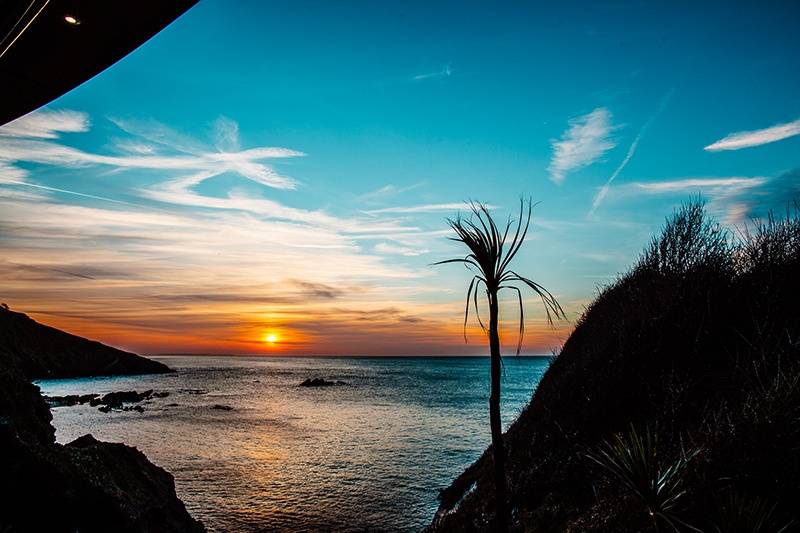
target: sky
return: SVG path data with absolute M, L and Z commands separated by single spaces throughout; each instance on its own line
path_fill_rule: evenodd
M 567 311 L 568 319 L 549 328 L 539 301 L 528 294 L 524 354 L 556 352 L 598 290 L 626 270 L 677 204 L 701 195 L 716 219 L 734 230 L 771 209 L 783 210 L 800 189 L 800 3 L 562 2 L 534 3 L 436 2 L 262 2 L 203 0 L 125 59 L 45 107 L 0 128 L 0 300 L 46 323 L 139 353 L 219 353 L 285 355 L 445 355 L 487 353 L 486 341 L 477 323 L 469 323 L 467 344 L 462 336 L 464 301 L 471 274 L 461 266 L 431 264 L 466 252 L 449 239 L 446 218 L 456 216 L 468 199 L 486 202 L 501 220 L 517 210 L 521 196 L 536 201 L 531 232 L 514 267 L 549 289 Z M 516 346 L 517 295 L 509 293 L 501 310 L 506 353 Z

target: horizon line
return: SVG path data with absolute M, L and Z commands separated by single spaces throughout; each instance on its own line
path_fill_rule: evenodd
M 361 354 L 357 355 L 323 355 L 319 354 L 315 355 L 303 354 L 241 354 L 189 353 L 148 353 L 146 354 L 138 354 L 147 357 L 236 357 L 285 358 L 289 357 L 296 358 L 490 358 L 488 354 L 470 355 L 466 354 L 454 355 L 365 355 Z M 512 357 L 516 358 L 533 357 L 545 357 L 552 358 L 557 356 L 554 354 L 508 354 L 501 357 Z

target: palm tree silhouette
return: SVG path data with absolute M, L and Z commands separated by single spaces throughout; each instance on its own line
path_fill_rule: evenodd
M 552 326 L 553 318 L 566 318 L 563 310 L 552 294 L 542 286 L 510 269 L 510 263 L 521 247 L 529 229 L 533 205 L 530 199 L 520 201 L 520 211 L 513 237 L 508 247 L 505 243 L 515 222 L 509 218 L 502 234 L 485 204 L 474 202 L 468 203 L 471 213 L 469 218 L 446 219 L 456 236 L 449 239 L 465 244 L 470 252 L 466 257 L 441 261 L 434 264 L 463 263 L 473 274 L 467 293 L 464 326 L 464 337 L 467 342 L 466 330 L 471 302 L 480 326 L 489 337 L 491 368 L 491 387 L 489 404 L 496 503 L 496 530 L 502 532 L 508 530 L 507 496 L 504 464 L 505 456 L 500 415 L 501 363 L 500 342 L 498 330 L 498 295 L 502 288 L 517 291 L 520 313 L 518 342 L 516 352 L 519 356 L 524 334 L 524 311 L 522 291 L 517 284 L 529 287 L 540 297 L 546 313 L 548 323 Z M 479 314 L 478 297 L 480 286 L 484 286 L 489 308 L 489 324 L 487 329 Z

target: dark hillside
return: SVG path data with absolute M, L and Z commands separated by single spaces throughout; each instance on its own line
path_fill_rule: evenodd
M 24 314 L 0 308 L 0 345 L 6 349 L 1 355 L 6 359 L 5 364 L 10 364 L 23 371 L 30 380 L 40 379 L 129 374 L 165 373 L 170 372 L 169 368 L 161 363 L 93 341 L 38 323 Z
M 772 218 L 736 240 L 708 219 L 701 204 L 689 204 L 678 211 L 667 223 L 661 235 L 650 243 L 630 272 L 605 289 L 587 310 L 539 386 L 529 406 L 507 432 L 509 493 L 515 529 L 535 531 L 775 531 L 800 525 L 800 454 L 800 317 L 797 301 L 800 296 L 800 220 L 795 213 L 783 219 Z M 443 492 L 434 530 L 491 530 L 492 506 L 490 455 L 486 454 Z

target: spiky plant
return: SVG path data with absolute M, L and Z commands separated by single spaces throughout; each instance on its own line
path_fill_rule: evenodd
M 679 525 L 692 530 L 699 531 L 680 519 L 677 513 L 680 502 L 686 493 L 684 481 L 690 462 L 701 451 L 697 449 L 682 453 L 672 462 L 664 462 L 659 456 L 658 439 L 656 434 L 647 427 L 640 433 L 632 424 L 626 433 L 616 434 L 609 440 L 604 441 L 597 451 L 586 453 L 587 457 L 615 476 L 643 503 L 657 528 L 660 519 L 677 532 Z
M 789 531 L 795 527 L 795 522 L 783 519 L 778 516 L 776 503 L 760 497 L 749 496 L 741 493 L 731 492 L 726 499 L 720 501 L 718 507 L 712 514 L 714 518 L 713 532 L 722 533 L 783 533 Z
M 516 223 L 509 217 L 504 229 L 500 230 L 486 206 L 476 202 L 469 202 L 470 216 L 446 220 L 457 235 L 449 239 L 465 244 L 470 252 L 464 257 L 441 261 L 435 264 L 461 263 L 473 273 L 467 292 L 464 325 L 464 337 L 467 341 L 466 329 L 469 316 L 470 304 L 474 306 L 476 316 L 481 327 L 489 336 L 491 385 L 489 405 L 496 504 L 496 530 L 506 532 L 508 525 L 505 468 L 504 469 L 505 452 L 503 443 L 500 410 L 501 376 L 501 359 L 498 317 L 498 294 L 503 289 L 516 291 L 519 303 L 519 333 L 516 354 L 520 353 L 525 329 L 522 291 L 518 284 L 531 289 L 539 296 L 545 309 L 548 324 L 552 324 L 553 318 L 566 318 L 563 310 L 553 295 L 541 285 L 511 270 L 510 263 L 520 249 L 529 229 L 533 205 L 530 201 L 521 200 L 519 217 Z M 483 285 L 489 309 L 488 330 L 479 314 L 479 293 Z M 509 245 L 507 240 L 512 229 L 517 225 Z

